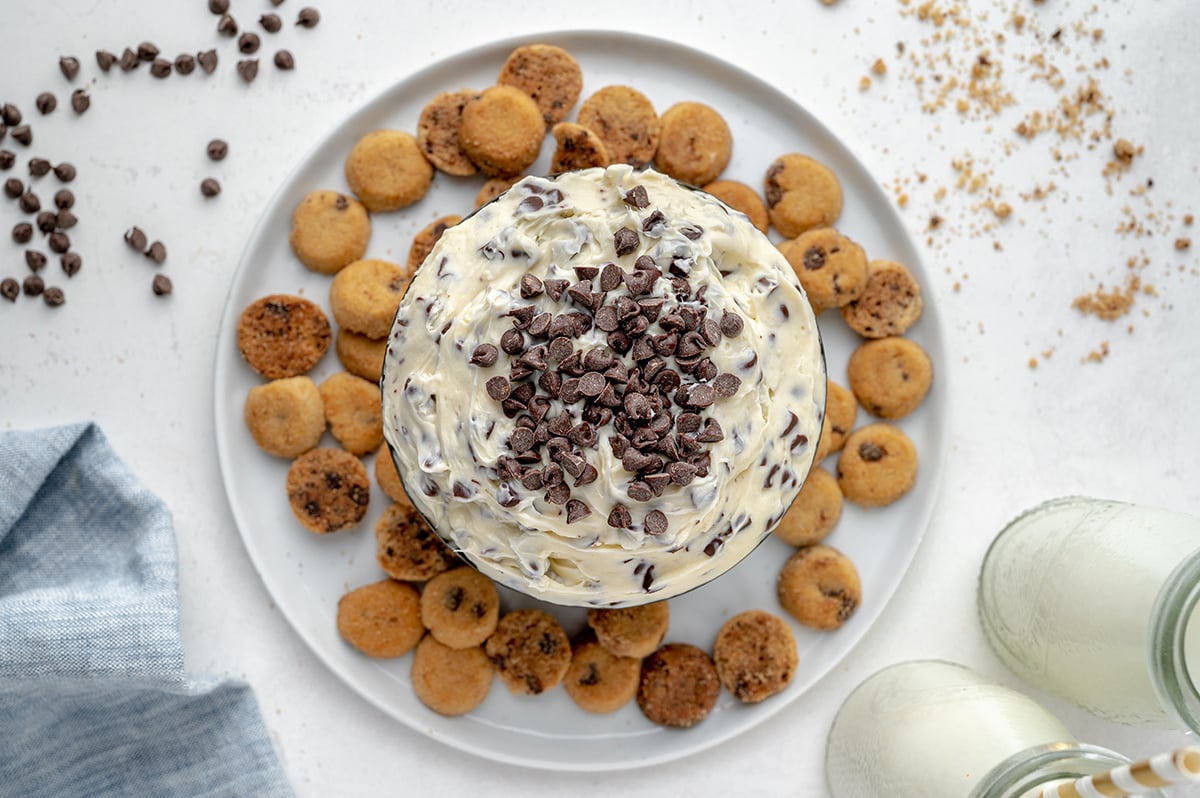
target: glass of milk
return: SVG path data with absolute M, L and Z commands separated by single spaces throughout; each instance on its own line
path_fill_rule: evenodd
M 981 569 L 978 599 L 982 628 L 999 657 L 1017 676 L 1109 720 L 1132 725 L 1166 728 L 1181 726 L 1200 732 L 1200 696 L 1192 679 L 1200 676 L 1200 613 L 1195 612 L 1200 595 L 1200 519 L 1168 510 L 1111 501 L 1075 497 L 1055 500 L 1034 507 L 1009 524 L 994 540 Z
M 1076 742 L 1061 722 L 1031 698 L 990 680 L 962 666 L 944 661 L 927 660 L 898 663 L 871 676 L 850 694 L 835 717 L 826 745 L 826 777 L 833 798 L 1008 798 L 1036 798 L 1040 787 L 1106 771 L 1131 761 L 1109 750 Z

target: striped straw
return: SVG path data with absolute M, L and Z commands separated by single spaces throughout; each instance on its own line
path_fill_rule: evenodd
M 1162 753 L 1145 760 L 1116 768 L 1106 773 L 1083 777 L 1075 781 L 1044 787 L 1039 798 L 1118 798 L 1141 795 L 1151 790 L 1178 784 L 1200 781 L 1200 747 L 1190 746 L 1175 751 Z

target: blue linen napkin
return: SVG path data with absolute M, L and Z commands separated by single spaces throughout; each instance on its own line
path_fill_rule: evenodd
M 77 796 L 289 796 L 293 794 L 276 758 L 250 685 L 238 681 L 191 677 L 183 671 L 183 650 L 178 628 L 177 567 L 174 532 L 168 508 L 124 465 L 95 424 L 77 424 L 52 429 L 0 433 L 0 795 L 27 798 Z

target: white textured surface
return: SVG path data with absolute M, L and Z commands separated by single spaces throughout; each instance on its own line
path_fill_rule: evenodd
M 76 163 L 79 226 L 70 233 L 84 257 L 84 271 L 65 284 L 69 305 L 54 311 L 33 300 L 0 305 L 0 424 L 24 428 L 87 418 L 99 420 L 118 451 L 174 511 L 180 550 L 183 636 L 190 670 L 242 676 L 254 684 L 285 767 L 300 795 L 513 793 L 558 794 L 564 776 L 495 765 L 443 747 L 381 715 L 330 675 L 274 609 L 241 544 L 222 490 L 212 432 L 211 383 L 218 317 L 242 246 L 273 190 L 316 141 L 350 111 L 398 78 L 463 48 L 534 30 L 636 26 L 648 17 L 671 22 L 665 35 L 713 53 L 772 81 L 838 132 L 883 183 L 927 173 L 927 185 L 912 185 L 906 217 L 921 240 L 933 212 L 947 220 L 924 255 L 935 282 L 923 288 L 947 320 L 952 441 L 938 508 L 912 570 L 880 621 L 846 662 L 809 694 L 758 728 L 715 751 L 650 770 L 572 777 L 569 789 L 586 794 L 825 794 L 821 762 L 825 732 L 842 698 L 858 682 L 887 663 L 914 657 L 950 658 L 1015 685 L 987 648 L 975 619 L 973 583 L 988 541 L 1010 516 L 1039 499 L 1081 492 L 1200 513 L 1200 483 L 1195 478 L 1200 426 L 1191 414 L 1193 391 L 1200 387 L 1200 340 L 1191 315 L 1200 295 L 1196 250 L 1176 253 L 1171 243 L 1182 227 L 1167 217 L 1199 212 L 1200 111 L 1185 80 L 1200 67 L 1200 33 L 1190 0 L 1164 0 L 1147 9 L 1103 0 L 1087 25 L 1105 28 L 1099 45 L 1081 43 L 1070 28 L 1094 3 L 970 3 L 999 32 L 1016 6 L 1049 31 L 1066 22 L 1065 44 L 1044 43 L 1072 85 L 1078 80 L 1070 66 L 1108 56 L 1113 65 L 1098 78 L 1116 114 L 1113 131 L 1147 148 L 1109 197 L 1100 174 L 1110 146 L 1063 145 L 1067 175 L 1049 175 L 1049 141 L 1039 140 L 1004 157 L 1007 132 L 1031 106 L 1011 110 L 992 122 L 961 122 L 952 110 L 929 116 L 891 58 L 898 40 L 914 48 L 932 29 L 899 17 L 895 1 L 845 0 L 831 9 L 811 0 L 774 4 L 610 3 L 597 7 L 510 2 L 487 12 L 473 4 L 327 3 L 320 27 L 262 37 L 293 49 L 299 67 L 287 76 L 265 63 L 253 87 L 241 86 L 204 2 L 61 1 L 6 7 L 5 46 L 0 49 L 0 99 L 19 103 L 35 126 L 33 154 Z M 87 116 L 73 120 L 56 56 L 74 52 L 93 77 L 95 48 L 121 49 L 146 39 L 173 53 L 222 45 L 219 74 L 154 80 L 145 70 L 98 77 Z M 951 189 L 941 204 L 932 200 L 933 186 L 954 184 L 950 161 L 968 152 L 989 164 L 1015 212 L 993 235 L 968 236 L 980 197 Z M 1128 256 L 1150 256 L 1143 275 L 1158 295 L 1139 294 L 1133 313 L 1113 323 L 1083 317 L 1069 307 L 1072 296 L 1124 281 Z M 1045 699 L 1079 738 L 1139 756 L 1181 742 L 1183 735 L 1123 729 Z M 175 295 L 164 302 L 148 292 L 152 266 L 126 249 L 119 236 L 130 223 L 167 242 Z M 1162 212 L 1153 237 L 1117 236 L 1125 205 L 1142 217 L 1150 205 Z M 0 247 L 0 276 L 25 274 L 19 250 L 6 236 Z M 1005 79 L 1021 98 L 1042 90 L 1010 60 Z M 893 68 L 863 95 L 857 81 L 879 55 Z M 231 141 L 231 155 L 220 165 L 207 162 L 203 144 L 216 135 Z M 47 119 L 37 118 L 32 99 L 47 88 L 59 95 L 60 109 Z M 210 173 L 225 186 L 219 201 L 204 203 L 196 187 Z M 233 11 L 245 26 L 271 5 L 235 0 Z M 1052 177 L 1059 188 L 1040 204 L 1016 198 Z M 1111 353 L 1100 365 L 1080 360 L 1107 339 Z M 1129 188 L 1150 177 L 1155 183 L 1145 197 L 1128 197 Z M 5 199 L 0 226 L 7 231 L 18 217 Z M 289 24 L 301 3 L 289 0 L 280 9 Z

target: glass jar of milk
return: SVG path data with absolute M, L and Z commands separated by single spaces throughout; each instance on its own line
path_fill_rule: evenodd
M 1055 500 L 1036 506 L 1009 524 L 993 542 L 982 566 L 978 599 L 982 628 L 999 657 L 1020 678 L 1065 698 L 1106 719 L 1133 725 L 1160 727 L 1184 726 L 1200 733 L 1200 698 L 1192 679 L 1200 676 L 1200 613 L 1195 612 L 1200 595 L 1200 519 L 1172 511 L 1112 501 L 1076 497 Z
M 928 660 L 898 663 L 875 674 L 855 689 L 842 705 L 832 725 L 826 748 L 826 777 L 833 798 L 1036 798 L 1040 787 L 1101 773 L 1130 761 L 1126 758 L 1101 748 L 1076 742 L 1061 722 L 1031 698 L 992 681 L 958 664 Z

